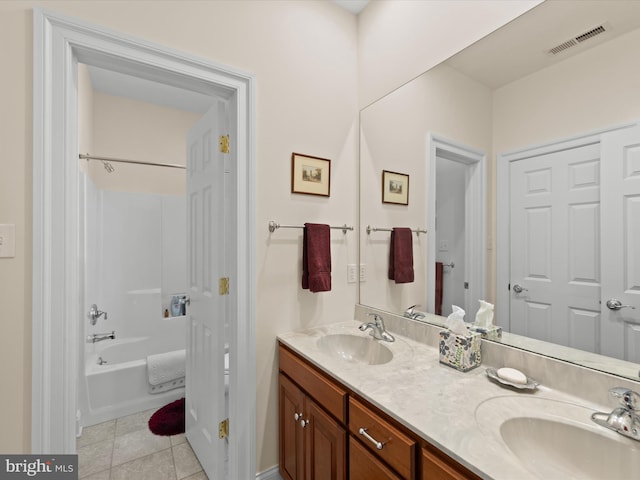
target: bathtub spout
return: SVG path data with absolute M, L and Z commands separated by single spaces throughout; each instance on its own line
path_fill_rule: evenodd
M 96 334 L 92 334 L 87 336 L 87 343 L 94 343 L 109 339 L 115 339 L 115 331 L 110 332 L 112 333 Z

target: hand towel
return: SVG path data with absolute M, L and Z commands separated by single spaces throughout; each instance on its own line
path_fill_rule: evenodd
M 414 279 L 412 241 L 412 232 L 410 228 L 399 228 L 397 227 L 392 229 L 390 240 L 390 250 L 388 276 L 389 279 L 395 280 L 395 283 L 412 283 Z
M 435 315 L 442 315 L 443 288 L 443 262 L 436 262 L 435 271 Z
M 330 229 L 328 225 L 320 224 L 305 223 L 303 238 L 303 256 L 302 289 L 308 289 L 312 292 L 323 292 L 331 290 L 331 263 L 330 240 Z

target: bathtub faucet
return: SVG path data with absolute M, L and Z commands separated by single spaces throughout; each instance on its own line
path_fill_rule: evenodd
M 112 333 L 96 334 L 92 334 L 87 336 L 87 343 L 94 343 L 109 339 L 115 339 L 115 331 L 110 332 Z

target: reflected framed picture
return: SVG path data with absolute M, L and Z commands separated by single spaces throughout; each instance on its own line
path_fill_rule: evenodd
M 292 171 L 291 192 L 303 194 L 325 196 L 330 197 L 330 160 L 298 153 L 292 153 Z
M 408 205 L 409 195 L 409 175 L 383 170 L 382 175 L 382 202 L 393 204 Z

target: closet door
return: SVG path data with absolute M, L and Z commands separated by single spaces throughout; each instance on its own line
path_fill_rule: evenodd
M 640 149 L 640 126 L 623 131 L 610 133 L 603 136 L 602 145 L 602 185 L 603 189 L 602 202 L 602 275 L 603 282 L 601 304 L 603 321 L 601 333 L 602 353 L 636 363 L 640 362 Z

